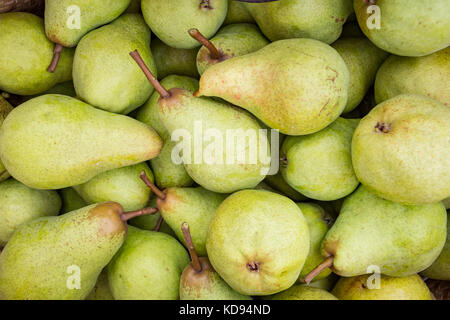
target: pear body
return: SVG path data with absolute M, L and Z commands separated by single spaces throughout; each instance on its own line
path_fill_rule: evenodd
M 129 5 L 125 12 L 126 13 L 140 13 L 141 11 L 141 0 L 131 0 Z
M 150 50 L 150 42 L 151 32 L 142 17 L 137 14 L 125 14 L 110 24 L 93 31 L 83 37 L 76 49 L 74 60 L 73 73 L 74 86 L 78 96 L 89 104 L 104 110 L 117 113 L 127 114 L 146 102 L 154 90 L 138 66 L 128 53 L 138 50 L 144 61 L 152 72 L 156 74 L 156 66 Z
M 109 285 L 108 277 L 107 273 L 104 269 L 98 277 L 96 285 L 86 299 L 87 300 L 114 300 L 114 298 L 111 292 Z
M 15 232 L 0 256 L 0 298 L 8 300 L 81 300 L 86 298 L 93 288 L 100 273 L 121 246 L 125 238 L 126 232 L 126 226 L 121 220 L 122 207 L 116 203 L 104 203 L 89 206 L 58 217 L 46 217 L 37 219 L 24 225 Z
M 111 290 L 116 300 L 177 300 L 179 297 L 179 287 L 181 274 L 185 267 L 189 262 L 189 256 L 183 247 L 178 241 L 166 234 L 157 232 L 139 230 L 133 227 L 129 227 L 127 239 L 122 247 L 108 266 L 108 276 Z
M 241 23 L 250 23 L 255 22 L 253 18 L 245 7 L 244 4 L 238 1 L 232 0 L 228 0 L 228 10 L 227 15 L 224 22 L 224 25 L 228 24 Z
M 73 47 L 77 45 L 80 40 L 85 34 L 94 29 L 115 19 L 126 10 L 130 3 L 130 0 L 106 0 L 93 2 L 88 0 L 45 0 L 45 29 L 48 39 L 53 42 L 60 44 L 65 47 Z
M 0 129 L 1 127 L 3 122 L 6 117 L 13 109 L 12 105 L 5 99 L 1 96 L 0 97 Z M 5 180 L 10 177 L 10 176 L 0 159 L 0 182 Z
M 56 191 L 42 190 L 34 190 L 13 179 L 9 179 L 0 183 L 0 246 L 4 246 L 15 232 L 21 225 L 38 218 L 48 216 L 57 216 L 61 207 L 61 200 Z
M 410 57 L 390 56 L 382 65 L 378 71 L 375 82 L 375 99 L 377 104 L 401 94 L 420 94 L 439 101 L 447 106 L 450 106 L 450 93 L 448 89 L 450 86 L 450 48 L 449 47 L 424 57 Z
M 135 227 L 143 230 L 154 231 L 155 227 L 156 227 L 161 216 L 160 212 L 156 212 L 155 214 L 139 216 L 130 220 L 129 224 Z M 177 237 L 174 231 L 168 226 L 167 222 L 163 220 L 159 231 L 167 234 L 173 237 Z M 148 207 L 157 208 L 157 203 L 156 205 L 157 198 L 153 197 L 147 206 Z
M 67 49 L 62 52 L 57 70 L 53 73 L 48 72 L 47 68 L 52 59 L 54 45 L 46 38 L 43 19 L 30 13 L 20 12 L 13 12 L 0 14 L 0 54 L 2 58 L 0 61 L 0 90 L 19 95 L 31 95 L 41 93 L 51 88 L 57 83 L 67 81 L 72 79 L 72 66 L 74 53 L 74 49 Z
M 274 42 L 255 52 L 216 64 L 207 69 L 200 79 L 199 95 L 219 97 L 249 111 L 268 126 L 288 135 L 302 135 L 314 133 L 322 129 L 334 121 L 343 111 L 347 102 L 347 92 L 349 84 L 349 71 L 343 59 L 333 48 L 319 41 L 310 39 L 288 39 Z
M 18 180 L 30 187 L 38 189 L 58 189 L 80 184 L 87 182 L 95 176 L 105 171 L 146 161 L 158 155 L 162 145 L 161 139 L 151 127 L 131 118 L 96 109 L 76 99 L 60 95 L 45 95 L 30 100 L 15 108 L 4 122 L 0 130 L 0 156 L 9 173 Z
M 309 252 L 310 243 L 308 227 L 305 219 L 300 209 L 293 201 L 286 197 L 271 192 L 259 190 L 243 190 L 233 194 L 223 201 L 213 217 L 208 234 L 206 244 L 209 259 L 214 268 L 219 274 L 233 289 L 242 294 L 249 295 L 267 295 L 277 293 L 287 289 L 295 283 L 298 278 Z
M 450 109 L 446 106 L 435 100 L 419 95 L 399 95 L 380 104 L 370 111 L 368 115 L 362 119 L 355 131 L 352 142 L 352 160 L 356 175 L 359 181 L 378 195 L 389 200 L 406 204 L 417 204 L 432 203 L 447 198 L 450 194 L 450 149 L 448 145 L 450 134 Z
M 318 288 L 310 287 L 302 285 L 295 285 L 288 289 L 273 296 L 272 296 L 271 300 L 339 300 L 335 296 L 328 292 L 324 290 Z
M 181 2 L 177 0 L 142 0 L 141 6 L 143 15 L 147 23 L 158 38 L 171 47 L 182 49 L 190 49 L 199 47 L 198 42 L 190 37 L 187 31 L 192 28 L 196 28 L 208 38 L 212 37 L 221 26 L 226 16 L 228 8 L 228 0 L 189 0 Z
M 313 280 L 310 284 L 301 284 L 307 286 L 321 289 L 327 291 L 331 291 L 331 290 L 335 285 L 339 277 L 333 273 L 331 273 L 328 277 L 317 280 Z
M 353 133 L 360 119 L 349 119 L 340 118 L 324 129 L 311 135 L 291 137 L 286 138 L 283 144 L 281 152 L 282 156 L 286 158 L 286 163 L 281 165 L 281 171 L 286 182 L 293 188 L 307 197 L 313 199 L 326 201 L 330 201 L 342 198 L 346 196 L 355 190 L 359 183 L 355 175 L 352 164 L 351 149 L 351 144 Z
M 447 214 L 442 203 L 438 203 L 414 206 L 403 205 L 380 198 L 368 190 L 364 186 L 360 186 L 357 190 L 344 201 L 341 211 L 334 224 L 322 242 L 322 254 L 327 257 L 334 256 L 333 271 L 339 275 L 349 277 L 370 273 L 370 266 L 377 266 L 382 274 L 395 277 L 408 276 L 419 272 L 429 267 L 436 259 L 444 246 L 447 235 Z
M 304 195 L 301 194 L 290 186 L 284 179 L 280 170 L 277 174 L 273 175 L 268 175 L 264 181 L 271 187 L 287 196 L 291 199 L 295 201 L 303 201 L 307 199 Z
M 61 212 L 62 214 L 77 210 L 82 208 L 88 205 L 84 199 L 71 187 L 70 187 L 59 190 L 59 193 L 62 201 L 62 205 Z
M 403 56 L 424 56 L 449 46 L 450 42 L 450 10 L 450 3 L 445 0 L 436 0 L 426 1 L 416 0 L 412 1 L 408 0 L 395 1 L 381 0 L 376 0 L 376 7 L 370 2 L 363 0 L 354 0 L 354 8 L 359 25 L 366 36 L 378 47 L 393 54 Z

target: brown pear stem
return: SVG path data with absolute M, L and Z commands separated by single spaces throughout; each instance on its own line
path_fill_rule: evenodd
M 162 214 L 159 218 L 155 227 L 153 230 L 153 231 L 158 232 L 160 231 L 162 225 L 163 219 Z
M 55 71 L 59 61 L 61 53 L 63 49 L 63 46 L 59 44 L 55 44 L 54 50 L 53 53 L 53 57 L 51 63 L 47 69 L 47 71 L 52 73 Z
M 304 279 L 304 281 L 308 284 L 319 274 L 325 269 L 333 266 L 334 257 L 332 256 L 331 256 L 327 258 L 307 275 Z
M 127 221 L 136 217 L 144 215 L 154 214 L 159 211 L 158 210 L 157 208 L 146 208 L 136 211 L 126 212 L 121 215 L 121 220 L 123 221 Z
M 152 191 L 159 199 L 164 200 L 166 197 L 165 193 L 164 193 L 150 181 L 148 177 L 145 172 L 146 171 L 142 171 L 140 174 L 140 177 L 143 181 Z
M 188 31 L 189 35 L 200 43 L 207 48 L 210 53 L 211 58 L 217 60 L 221 59 L 223 56 L 218 50 L 212 43 L 212 42 L 203 35 L 198 29 L 194 28 Z
M 195 271 L 200 272 L 202 271 L 202 267 L 198 256 L 195 250 L 194 246 L 190 232 L 188 223 L 184 222 L 181 227 L 182 232 L 184 236 L 185 241 L 192 260 L 192 265 Z
M 145 75 L 149 81 L 160 95 L 160 96 L 164 98 L 168 98 L 171 96 L 169 92 L 164 88 L 152 73 L 148 67 L 143 60 L 138 51 L 139 50 L 134 50 L 136 51 L 130 52 L 130 56 L 134 59 Z

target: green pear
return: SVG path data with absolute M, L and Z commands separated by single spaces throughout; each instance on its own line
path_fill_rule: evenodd
M 331 273 L 328 277 L 320 279 L 321 280 L 315 280 L 312 282 L 308 284 L 302 284 L 302 285 L 321 289 L 326 291 L 330 291 L 335 285 L 339 278 L 338 276 L 333 273 Z
M 125 11 L 125 13 L 140 13 L 141 11 L 141 0 L 131 0 L 129 5 L 128 7 Z
M 450 106 L 450 93 L 448 89 L 450 86 L 450 47 L 429 55 L 422 57 L 410 57 L 390 56 L 382 65 L 378 71 L 375 82 L 375 99 L 377 104 L 401 94 L 420 94 L 434 99 L 439 101 L 447 106 Z
M 102 172 L 139 163 L 150 159 L 158 155 L 162 146 L 162 141 L 155 131 L 150 127 L 138 121 L 126 116 L 114 114 L 97 109 L 76 99 L 61 95 L 45 95 L 30 100 L 17 107 L 10 113 L 0 129 L 0 157 L 9 173 L 17 180 L 32 188 L 41 189 L 60 189 L 75 185 L 83 184 Z
M 338 118 L 336 121 L 324 129 L 316 133 L 304 136 L 288 137 L 284 142 L 281 151 L 281 171 L 284 178 L 290 186 L 307 197 L 318 200 L 331 201 L 345 197 L 356 189 L 359 183 L 355 175 L 352 164 L 351 149 L 351 144 L 353 133 L 360 119 L 350 119 Z
M 140 230 L 129 226 L 127 239 L 108 266 L 108 275 L 110 287 L 113 295 L 116 300 L 177 300 L 179 297 L 180 278 L 183 270 L 189 262 L 189 257 L 183 246 L 176 240 L 167 234 L 158 232 Z
M 343 38 L 332 44 L 332 47 L 336 49 L 345 61 L 350 73 L 350 84 L 348 94 L 348 101 L 343 113 L 346 113 L 355 109 L 362 101 L 369 89 L 374 83 L 376 74 L 379 67 L 388 56 L 386 52 L 378 48 L 367 39 L 365 38 Z
M 183 75 L 196 78 L 199 76 L 197 69 L 196 63 L 198 48 L 190 49 L 177 49 L 169 46 L 157 38 L 154 38 L 151 43 L 151 49 L 157 70 L 158 79 L 163 79 L 168 76 L 173 74 L 179 75 Z
M 164 220 L 159 212 L 154 213 L 156 214 L 148 215 L 144 215 L 136 217 L 129 221 L 129 224 L 140 229 L 145 230 L 151 231 L 162 232 L 167 234 L 173 237 L 177 237 L 174 231 L 170 227 Z M 153 197 L 149 202 L 148 207 L 156 208 L 156 204 L 157 198 Z
M 153 175 L 150 169 L 146 163 L 140 163 L 135 165 L 115 169 L 104 172 L 96 176 L 87 182 L 73 187 L 82 198 L 89 204 L 111 201 L 117 202 L 121 204 L 125 211 L 129 211 L 141 209 L 147 205 L 152 195 L 151 191 L 140 178 L 141 172 L 145 172 L 151 181 L 154 181 Z
M 62 205 L 61 212 L 62 214 L 77 210 L 82 208 L 88 205 L 86 202 L 73 188 L 69 187 L 70 188 L 66 188 L 59 190 L 59 193 L 62 201 Z
M 10 93 L 21 95 L 31 95 L 41 93 L 51 88 L 58 83 L 68 81 L 72 79 L 72 66 L 74 51 L 73 49 L 64 50 L 61 55 L 59 68 L 53 74 L 46 70 L 52 59 L 53 53 L 53 44 L 47 39 L 44 29 L 44 20 L 41 18 L 30 13 L 20 12 L 6 13 L 0 15 L 0 55 L 3 59 L 0 59 L 0 89 Z
M 421 275 L 433 279 L 439 280 L 450 281 L 450 217 L 448 213 L 447 218 L 447 239 L 444 247 L 439 256 L 433 263 L 430 267 L 421 272 Z
M 73 79 L 76 92 L 81 99 L 94 106 L 104 110 L 117 113 L 126 114 L 139 107 L 146 102 L 154 90 L 128 53 L 133 50 L 139 49 L 145 62 L 153 72 L 156 72 L 156 66 L 150 50 L 150 41 L 151 33 L 142 16 L 135 14 L 125 14 L 110 24 L 95 30 L 83 37 L 76 49 L 73 68 Z
M 268 126 L 288 135 L 303 135 L 316 132 L 326 127 L 339 117 L 346 105 L 349 82 L 349 71 L 344 61 L 335 49 L 319 41 L 310 39 L 288 39 L 274 42 L 253 53 L 227 60 L 223 62 L 212 66 L 205 71 L 200 80 L 200 86 L 198 96 L 215 96 L 248 110 Z
M 228 0 L 228 10 L 224 23 L 224 25 L 237 23 L 250 23 L 255 22 L 253 18 L 245 7 L 244 4 L 239 2 L 240 1 L 232 0 Z
M 9 179 L 0 183 L 0 246 L 4 246 L 9 240 L 15 231 L 22 225 L 28 222 L 41 217 L 52 216 L 58 215 L 61 207 L 61 199 L 56 191 L 42 190 L 38 190 L 32 189 L 13 179 Z
M 266 181 L 269 186 L 289 197 L 291 199 L 295 201 L 303 201 L 307 200 L 307 198 L 291 187 L 284 179 L 280 170 L 277 174 L 273 175 L 268 175 L 264 181 Z
M 219 274 L 233 289 L 242 294 L 249 295 L 269 295 L 288 289 L 296 282 L 309 252 L 310 240 L 307 223 L 299 207 L 289 198 L 271 192 L 259 190 L 243 190 L 233 194 L 222 202 L 212 219 L 206 242 L 206 247 L 209 259 L 213 267 Z
M 202 75 L 207 68 L 214 64 L 219 63 L 227 59 L 240 56 L 257 51 L 267 45 L 269 42 L 254 24 L 244 23 L 228 25 L 220 29 L 216 35 L 209 41 L 204 37 L 202 38 L 208 42 L 208 47 L 202 46 L 198 52 L 197 59 L 197 68 L 200 75 Z M 189 31 L 195 35 L 200 36 L 197 30 Z
M 408 95 L 404 94 L 385 101 L 374 108 L 366 117 L 362 119 L 355 131 L 352 142 L 352 160 L 356 175 L 359 181 L 378 195 L 389 200 L 406 204 L 419 204 L 432 203 L 447 198 L 450 194 L 450 150 L 448 146 L 448 140 L 450 136 L 450 108 L 433 99 L 418 95 Z
M 447 210 L 449 210 L 450 208 L 450 197 L 447 198 L 442 201 L 444 204 Z
M 208 38 L 214 35 L 222 24 L 226 16 L 228 8 L 228 0 L 186 0 L 181 2 L 178 0 L 142 0 L 141 6 L 143 15 L 147 23 L 156 36 L 169 46 L 180 49 L 191 49 L 200 46 L 195 40 L 190 37 L 187 31 L 192 28 L 197 28 Z
M 432 295 L 424 281 L 416 274 L 405 277 L 392 277 L 381 275 L 379 286 L 379 288 L 375 287 L 372 288 L 369 286 L 374 285 L 370 275 L 364 275 L 347 278 L 341 278 L 336 285 L 332 292 L 337 297 L 341 300 L 434 300 Z
M 318 288 L 310 287 L 302 285 L 295 285 L 288 289 L 273 296 L 272 296 L 271 300 L 339 300 L 335 296 L 328 292 L 324 290 Z
M 100 274 L 95 285 L 93 289 L 86 299 L 87 300 L 114 300 L 114 298 L 110 290 L 108 278 L 106 270 L 104 269 Z
M 380 0 L 353 0 L 354 8 L 359 25 L 364 33 L 377 47 L 394 54 L 404 56 L 422 56 L 427 55 L 447 47 L 450 42 L 450 20 L 448 14 L 450 7 L 448 0 L 432 0 L 428 1 L 416 0 L 398 0 L 394 1 Z
M 259 26 L 265 35 L 272 41 L 295 38 L 312 38 L 329 44 L 333 42 L 338 38 L 342 31 L 342 27 L 350 14 L 354 11 L 350 0 L 311 0 L 307 1 L 297 0 L 283 0 L 266 3 L 248 3 L 244 4 Z
M 0 95 L 0 129 L 1 127 L 3 122 L 6 117 L 13 109 L 13 108 L 9 102 Z M 5 180 L 10 177 L 10 176 L 0 159 L 0 182 Z

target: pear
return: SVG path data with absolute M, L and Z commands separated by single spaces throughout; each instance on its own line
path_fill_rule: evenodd
M 116 300 L 177 300 L 179 296 L 180 278 L 183 270 L 189 262 L 189 257 L 183 246 L 176 240 L 167 234 L 158 232 L 140 230 L 129 226 L 127 239 L 108 266 L 108 275 L 110 287 L 113 295 Z
M 328 292 L 324 290 L 318 288 L 310 287 L 302 285 L 295 285 L 288 289 L 273 296 L 272 296 L 271 300 L 339 300 L 335 296 Z
M 379 67 L 388 56 L 386 52 L 378 48 L 367 39 L 365 38 L 343 38 L 332 44 L 332 47 L 336 49 L 345 61 L 350 72 L 350 81 L 348 101 L 343 113 L 346 113 L 355 109 L 362 101 L 369 89 L 374 83 L 376 74 Z
M 206 69 L 212 65 L 234 57 L 240 56 L 257 51 L 270 43 L 261 33 L 256 25 L 247 23 L 242 23 L 240 24 L 236 24 L 228 25 L 220 29 L 218 32 L 210 41 L 206 38 L 196 29 L 189 30 L 190 35 L 197 39 L 203 45 L 198 52 L 197 59 L 197 68 L 200 75 L 202 75 Z
M 100 273 L 124 242 L 127 231 L 126 221 L 130 218 L 142 214 L 154 213 L 154 209 L 142 210 L 135 212 L 124 213 L 122 208 L 118 203 L 108 202 L 109 203 L 96 204 L 56 217 L 47 217 L 39 218 L 21 226 L 13 235 L 0 256 L 0 299 L 5 300 L 78 300 L 85 299 L 94 287 Z
M 365 186 L 361 186 L 344 201 L 341 211 L 335 223 L 322 241 L 322 255 L 328 258 L 304 279 L 308 284 L 322 269 L 332 266 L 332 270 L 340 276 L 351 277 L 370 273 L 374 266 L 379 268 L 381 274 L 393 277 L 403 277 L 415 274 L 427 268 L 436 260 L 445 244 L 447 233 L 447 215 L 443 204 L 439 202 L 431 204 L 412 206 L 408 206 L 382 199 L 371 193 Z
M 83 37 L 76 49 L 73 68 L 73 79 L 76 92 L 81 99 L 94 106 L 107 111 L 123 114 L 127 114 L 146 102 L 154 90 L 140 70 L 128 54 L 132 50 L 139 49 L 145 62 L 153 72 L 156 72 L 156 66 L 149 47 L 151 33 L 142 16 L 135 14 L 125 14 L 110 24 L 95 30 Z
M 41 189 L 60 189 L 75 185 L 83 184 L 102 172 L 139 163 L 150 159 L 158 155 L 162 146 L 162 140 L 151 127 L 131 118 L 96 109 L 76 99 L 61 95 L 45 95 L 30 100 L 17 107 L 10 113 L 0 129 L 0 157 L 9 173 L 17 180 L 32 188 Z
M 129 224 L 140 229 L 145 230 L 165 233 L 173 237 L 177 237 L 175 233 L 166 222 L 158 211 L 154 214 L 150 215 L 145 215 L 139 216 L 130 220 Z M 156 204 L 157 198 L 153 197 L 149 202 L 148 207 L 156 208 Z
M 180 49 L 191 49 L 199 46 L 199 44 L 187 34 L 187 30 L 194 28 L 198 28 L 208 39 L 215 34 L 222 24 L 226 16 L 228 8 L 228 0 L 188 0 L 181 2 L 177 0 L 142 0 L 141 5 L 143 15 L 147 23 L 156 36 L 169 46 Z
M 184 235 L 184 240 L 187 245 L 191 258 L 191 263 L 186 266 L 181 276 L 180 283 L 180 300 L 253 300 L 248 296 L 242 295 L 233 290 L 218 274 L 214 269 L 207 258 L 199 258 L 194 246 L 191 236 L 188 223 L 183 223 L 181 229 Z
M 302 285 L 321 289 L 326 291 L 330 291 L 335 285 L 339 278 L 338 276 L 333 273 L 331 273 L 328 277 L 320 279 L 321 280 L 313 280 L 315 281 L 308 283 L 310 284 L 302 284 Z
M 4 246 L 12 236 L 15 230 L 23 224 L 38 218 L 48 216 L 54 216 L 58 215 L 61 207 L 61 199 L 56 191 L 44 190 L 35 190 L 28 187 L 13 179 L 9 179 L 0 183 L 0 246 Z
M 41 93 L 41 94 L 29 96 L 25 96 L 26 99 L 30 99 L 41 95 L 48 94 L 59 94 L 68 96 L 72 97 L 76 97 L 75 87 L 74 89 L 73 81 L 67 81 L 65 82 L 59 83 L 54 86 L 51 88 Z
M 196 78 L 199 76 L 197 69 L 196 63 L 198 48 L 190 49 L 177 49 L 169 46 L 157 38 L 154 38 L 151 43 L 151 49 L 157 70 L 158 79 L 163 79 L 168 76 L 173 74 L 179 75 L 183 75 Z
M 88 205 L 86 202 L 73 188 L 69 187 L 70 188 L 66 188 L 59 190 L 59 193 L 62 201 L 62 205 L 61 212 L 62 214 L 77 210 L 82 208 Z
M 331 201 L 345 197 L 356 189 L 359 183 L 355 175 L 352 164 L 351 149 L 351 144 L 353 133 L 360 119 L 350 119 L 338 118 L 336 121 L 324 129 L 316 133 L 304 136 L 288 137 L 284 142 L 281 151 L 281 171 L 284 178 L 290 186 L 307 197 L 318 200 Z
M 237 292 L 247 295 L 267 295 L 274 294 L 287 289 L 296 282 L 309 252 L 310 240 L 307 223 L 299 207 L 289 198 L 271 192 L 259 190 L 243 190 L 233 194 L 222 202 L 212 219 L 206 241 L 206 247 L 209 259 L 213 267 L 226 282 Z
M 284 179 L 280 170 L 277 174 L 273 175 L 268 175 L 264 181 L 271 187 L 287 196 L 291 199 L 295 201 L 303 201 L 307 200 L 307 198 L 291 187 Z
M 6 117 L 13 109 L 13 108 L 9 102 L 0 95 L 0 129 L 1 127 L 3 122 Z M 5 180 L 10 177 L 10 176 L 0 159 L 0 182 Z
M 342 27 L 353 10 L 351 2 L 347 0 L 311 0 L 307 1 L 297 0 L 285 0 L 266 3 L 245 3 L 244 5 L 253 17 L 265 35 L 272 41 L 295 38 L 310 38 L 322 41 L 329 44 L 333 42 L 338 38 L 342 31 Z
M 422 57 L 410 57 L 390 56 L 382 65 L 378 71 L 375 82 L 375 99 L 377 104 L 401 94 L 420 94 L 439 101 L 447 106 L 450 106 L 450 93 L 448 89 L 450 86 L 450 47 L 429 55 Z
M 394 54 L 404 56 L 422 56 L 427 55 L 447 47 L 450 43 L 450 20 L 448 14 L 450 7 L 448 0 L 433 0 L 429 1 L 415 0 L 406 0 L 390 1 L 374 0 L 370 1 L 362 0 L 353 0 L 354 8 L 359 25 L 364 33 L 377 47 Z
M 450 208 L 450 197 L 447 198 L 442 201 L 447 210 L 449 210 Z
M 253 53 L 227 60 L 223 62 L 212 66 L 205 71 L 200 80 L 200 88 L 197 96 L 212 96 L 219 97 L 249 111 L 271 128 L 278 129 L 281 133 L 289 135 L 301 135 L 310 134 L 321 130 L 333 122 L 343 111 L 347 102 L 347 94 L 349 83 L 349 71 L 344 61 L 335 49 L 319 41 L 310 39 L 288 39 L 274 42 Z
M 41 93 L 51 88 L 58 83 L 68 81 L 72 79 L 72 68 L 74 49 L 64 50 L 60 58 L 60 66 L 56 72 L 52 73 L 47 72 L 46 68 L 52 59 L 53 51 L 53 45 L 46 37 L 44 29 L 44 20 L 30 13 L 20 12 L 6 13 L 0 15 L 0 55 L 2 58 L 0 61 L 0 89 L 10 93 L 21 95 L 31 95 Z
M 129 5 L 127 9 L 126 9 L 124 13 L 140 13 L 141 11 L 141 0 L 131 0 Z
M 138 176 L 144 171 L 151 181 L 154 181 L 153 175 L 150 169 L 146 163 L 140 163 L 135 165 L 115 169 L 102 173 L 85 183 L 73 187 L 84 200 L 89 204 L 111 201 L 117 202 L 121 204 L 125 211 L 129 211 L 141 209 L 147 205 L 151 197 L 152 193 Z
M 97 282 L 93 289 L 86 299 L 87 300 L 114 300 L 114 298 L 110 290 L 108 278 L 106 270 L 104 269 L 100 274 L 97 280 Z
M 352 142 L 352 160 L 356 175 L 359 181 L 382 198 L 409 205 L 431 203 L 447 198 L 450 194 L 450 150 L 448 146 L 448 140 L 450 136 L 450 108 L 435 100 L 419 95 L 408 95 L 404 94 L 385 101 L 374 108 L 360 123 L 355 131 Z
M 183 163 L 188 175 L 202 187 L 211 191 L 221 193 L 229 193 L 242 189 L 254 187 L 265 178 L 270 166 L 270 146 L 267 135 L 267 130 L 263 130 L 256 119 L 245 111 L 221 101 L 205 98 L 196 98 L 191 91 L 180 88 L 174 88 L 167 91 L 156 79 L 146 67 L 138 52 L 134 51 L 130 53 L 142 69 L 161 96 L 158 102 L 160 120 L 170 134 L 172 140 L 180 141 L 176 147 L 179 152 L 172 152 L 172 161 L 178 164 Z
M 371 288 L 372 280 L 370 275 L 364 275 L 347 278 L 341 278 L 336 285 L 332 292 L 337 297 L 341 300 L 434 300 L 432 295 L 424 281 L 416 274 L 405 277 L 392 277 L 381 275 L 379 286 L 379 288 Z
M 228 11 L 225 19 L 224 24 L 245 23 L 250 23 L 255 22 L 253 18 L 245 7 L 244 4 L 239 2 L 240 1 L 232 0 L 228 0 Z

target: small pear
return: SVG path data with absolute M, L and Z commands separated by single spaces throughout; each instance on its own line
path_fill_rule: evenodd
M 335 296 L 328 292 L 324 290 L 318 288 L 310 287 L 302 285 L 295 285 L 288 289 L 273 296 L 272 296 L 271 300 L 339 300 Z
M 114 298 L 112 294 L 109 286 L 109 282 L 106 270 L 104 269 L 100 274 L 97 280 L 97 282 L 93 289 L 86 299 L 87 300 L 114 300 Z
M 61 214 L 67 213 L 73 211 L 80 209 L 88 205 L 86 202 L 73 188 L 69 187 L 70 188 L 66 188 L 59 190 L 59 192 L 62 202 Z
M 0 94 L 0 129 L 2 125 L 4 120 L 9 113 L 13 110 L 13 108 L 9 102 L 2 96 Z M 0 159 L 0 182 L 5 180 L 10 177 L 10 176 Z
M 245 7 L 244 4 L 239 2 L 240 1 L 232 0 L 228 0 L 228 10 L 227 15 L 224 22 L 224 25 L 238 23 L 250 23 L 255 22 L 253 18 Z

